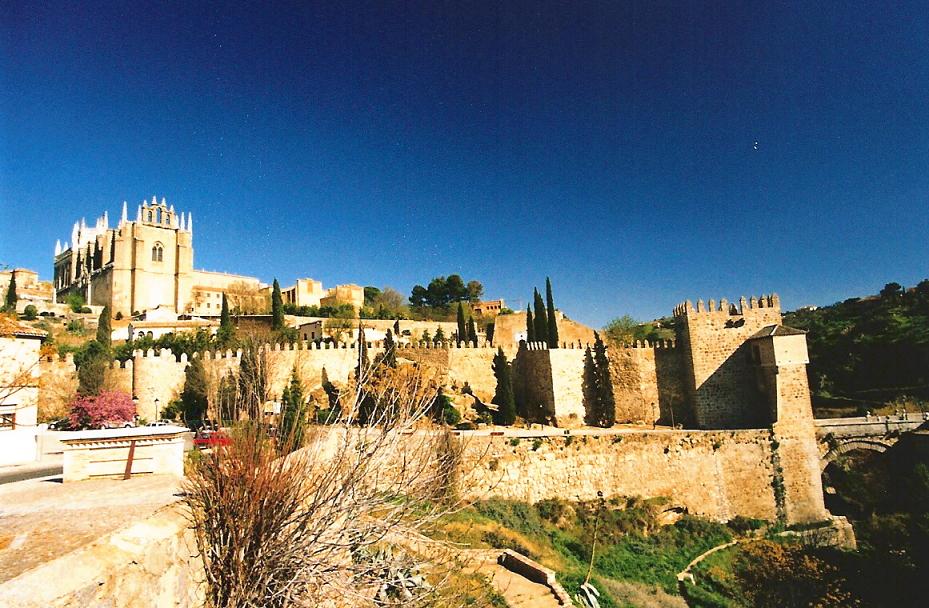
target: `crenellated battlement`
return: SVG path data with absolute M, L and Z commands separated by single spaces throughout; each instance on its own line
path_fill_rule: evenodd
M 737 303 L 731 303 L 723 297 L 718 302 L 710 298 L 705 305 L 703 299 L 698 299 L 695 306 L 690 299 L 673 308 L 674 317 L 694 317 L 700 315 L 746 316 L 761 309 L 775 309 L 780 313 L 780 302 L 778 294 L 774 293 L 769 295 L 753 296 L 749 298 L 742 296 Z

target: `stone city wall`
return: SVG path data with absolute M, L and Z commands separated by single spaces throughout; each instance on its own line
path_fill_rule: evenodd
M 683 505 L 689 512 L 718 520 L 727 520 L 737 515 L 773 520 L 778 517 L 771 435 L 769 430 L 710 431 L 679 431 L 659 430 L 618 432 L 596 435 L 553 435 L 542 437 L 462 436 L 461 473 L 459 477 L 459 491 L 469 499 L 497 498 L 533 502 L 548 498 L 571 500 L 592 500 L 600 490 L 607 496 L 669 497 L 674 504 Z M 789 495 L 788 522 L 799 521 L 800 506 L 789 501 L 803 498 Z

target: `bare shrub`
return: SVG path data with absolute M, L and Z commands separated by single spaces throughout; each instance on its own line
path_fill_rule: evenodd
M 272 438 L 257 424 L 244 422 L 231 431 L 231 442 L 192 468 L 185 486 L 189 516 L 205 567 L 207 604 L 212 607 L 343 606 L 453 606 L 462 602 L 460 584 L 450 594 L 444 582 L 464 569 L 455 547 L 428 539 L 425 534 L 441 515 L 460 507 L 453 492 L 460 448 L 446 430 L 436 428 L 427 420 L 437 384 L 411 365 L 384 371 L 363 366 L 354 384 L 353 401 L 334 408 L 330 424 L 309 426 L 304 437 L 304 448 L 291 452 L 290 437 Z M 358 417 L 364 402 L 366 410 L 363 423 Z M 249 402 L 256 395 L 243 396 Z

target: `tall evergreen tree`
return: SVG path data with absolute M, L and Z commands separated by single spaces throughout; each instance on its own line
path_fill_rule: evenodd
M 548 342 L 548 325 L 545 307 L 542 297 L 538 290 L 534 288 L 534 311 L 535 339 L 539 342 Z
M 194 357 L 190 362 L 185 370 L 185 382 L 180 398 L 183 405 L 184 420 L 188 422 L 199 420 L 203 420 L 206 416 L 208 405 L 208 384 L 205 369 L 200 357 Z
M 468 341 L 476 347 L 478 344 L 478 338 L 476 329 L 476 325 L 473 317 L 470 317 L 467 324 L 467 337 Z
M 268 368 L 265 353 L 259 351 L 255 345 L 249 345 L 243 352 L 239 366 L 237 398 L 238 412 L 233 412 L 234 416 L 245 414 L 249 420 L 260 420 L 264 403 L 267 399 L 267 390 Z
M 390 329 L 385 332 L 383 362 L 389 367 L 394 368 L 397 366 L 396 353 L 396 344 L 393 338 L 393 335 Z
M 485 336 L 488 343 L 493 344 L 494 335 L 495 327 L 495 321 L 490 321 L 485 324 Z
M 368 357 L 367 346 L 363 325 L 359 323 L 357 344 L 358 358 L 356 365 L 355 374 L 356 380 L 360 382 L 367 377 L 370 362 Z
M 428 329 L 424 329 L 421 335 L 421 341 L 426 342 L 432 342 L 432 338 L 431 334 Z
M 284 314 L 282 298 L 280 287 L 278 280 L 276 278 L 273 280 L 272 297 L 272 311 L 272 330 L 277 331 L 284 328 Z
M 459 344 L 464 341 L 467 340 L 468 336 L 466 322 L 462 302 L 459 301 L 457 311 L 457 341 Z
M 503 426 L 508 426 L 514 424 L 516 417 L 516 406 L 511 374 L 511 365 L 500 347 L 493 360 L 492 367 L 497 383 L 495 393 L 492 402 L 499 407 L 494 414 L 494 423 Z
M 597 372 L 592 353 L 589 345 L 585 351 L 584 359 L 582 391 L 585 414 L 584 420 L 587 425 L 594 426 L 598 425 L 599 416 L 597 394 Z
M 608 358 L 606 352 L 606 347 L 599 334 L 595 331 L 594 360 L 596 371 L 596 378 L 598 425 L 605 428 L 611 427 L 615 422 L 615 402 Z
M 557 323 L 555 313 L 555 307 L 553 301 L 553 296 L 550 278 L 546 277 L 546 298 L 547 320 L 547 339 L 549 348 L 558 348 L 559 342 Z
M 446 342 L 446 337 L 442 327 L 438 325 L 436 331 L 433 341 L 436 344 L 440 344 Z
M 295 366 L 292 371 L 290 382 L 282 393 L 281 404 L 280 438 L 281 446 L 293 450 L 303 447 L 307 419 L 306 400 L 303 387 Z
M 232 322 L 229 310 L 227 295 L 223 292 L 222 296 L 220 325 L 216 335 L 217 341 L 220 346 L 228 347 L 233 343 L 235 335 L 235 328 Z
M 104 388 L 106 371 L 109 366 L 111 358 L 109 349 L 95 340 L 91 340 L 75 355 L 74 360 L 77 367 L 78 385 L 78 395 L 84 396 L 98 395 Z
M 110 309 L 109 305 L 105 305 L 99 317 L 96 335 L 96 340 L 109 351 L 111 344 L 112 329 L 111 324 Z
M 9 283 L 5 298 L 3 309 L 4 311 L 15 312 L 18 299 L 15 275 L 11 274 L 10 283 Z
M 399 338 L 401 334 L 400 327 L 399 319 L 398 319 L 394 321 L 393 331 L 394 329 L 394 334 Z
M 535 326 L 532 313 L 530 306 L 527 304 L 526 316 L 527 330 L 527 343 L 531 343 L 535 342 L 536 338 L 535 333 Z

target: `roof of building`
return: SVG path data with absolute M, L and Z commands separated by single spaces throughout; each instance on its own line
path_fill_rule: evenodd
M 756 339 L 770 337 L 787 336 L 800 335 L 804 335 L 808 332 L 783 325 L 778 324 L 766 326 L 748 338 L 751 339 Z
M 0 315 L 0 336 L 7 337 L 11 336 L 25 338 L 33 338 L 44 339 L 48 335 L 46 331 L 34 328 L 21 322 L 9 315 Z

